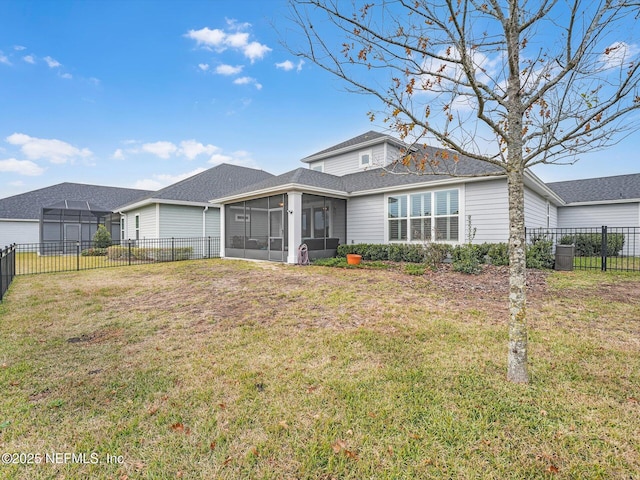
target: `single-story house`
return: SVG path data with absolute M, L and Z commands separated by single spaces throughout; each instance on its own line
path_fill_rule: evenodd
M 507 179 L 496 167 L 471 159 L 449 162 L 457 175 L 491 175 L 473 177 L 427 174 L 410 174 L 404 169 L 390 169 L 389 164 L 396 159 L 403 145 L 396 138 L 376 132 L 367 133 L 302 159 L 308 165 L 211 200 L 221 206 L 222 255 L 228 257 L 266 259 L 296 263 L 298 246 L 303 243 L 308 245 L 310 258 L 333 255 L 338 244 L 442 241 L 454 244 L 464 242 L 469 220 L 476 233 L 475 242 L 505 242 L 508 237 Z M 558 224 L 558 209 L 566 204 L 559 195 L 531 172 L 527 172 L 525 179 L 525 217 L 527 227 L 557 228 Z M 437 155 L 436 149 L 427 149 L 427 153 Z
M 231 192 L 274 176 L 262 170 L 228 164 L 220 164 L 160 190 L 119 205 L 114 210 L 121 215 L 121 227 L 118 237 L 122 240 L 129 239 L 184 238 L 207 237 L 220 237 L 220 215 L 219 208 L 208 201 L 215 196 L 223 196 Z
M 13 243 L 29 244 L 66 241 L 91 240 L 99 224 L 103 224 L 111 231 L 113 238 L 118 238 L 120 227 L 120 215 L 113 216 L 114 209 L 123 202 L 130 201 L 152 193 L 146 190 L 112 187 L 64 182 L 48 187 L 0 199 L 0 248 Z

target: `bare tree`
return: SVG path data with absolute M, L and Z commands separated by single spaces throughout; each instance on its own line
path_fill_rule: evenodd
M 290 49 L 348 83 L 350 91 L 372 95 L 381 101 L 385 124 L 409 144 L 437 146 L 443 152 L 454 152 L 453 163 L 463 156 L 491 164 L 507 177 L 509 205 L 509 254 L 510 264 L 508 381 L 528 383 L 525 270 L 524 170 L 538 164 L 574 163 L 580 153 L 602 149 L 621 139 L 631 126 L 631 113 L 640 108 L 638 82 L 640 75 L 639 46 L 623 38 L 637 31 L 637 3 L 614 0 L 587 2 L 580 0 L 381 0 L 375 3 L 352 2 L 347 8 L 344 1 L 332 0 L 289 0 L 291 16 L 303 43 L 298 44 L 290 38 L 285 41 Z M 440 170 L 448 154 L 428 155 L 425 149 L 409 150 L 398 161 L 413 167 L 413 171 Z M 378 112 L 368 112 L 373 122 Z

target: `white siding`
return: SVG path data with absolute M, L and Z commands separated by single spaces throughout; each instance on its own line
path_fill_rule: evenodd
M 39 221 L 22 221 L 0 220 L 0 250 L 7 246 L 14 243 L 24 244 L 27 243 L 39 243 Z
M 220 209 L 218 208 L 211 207 L 207 210 L 206 217 L 206 230 L 205 232 L 206 236 L 216 237 L 220 237 L 221 232 L 220 219 Z
M 525 226 L 528 228 L 551 228 L 551 221 L 548 226 L 547 211 L 547 200 L 531 190 L 525 187 L 524 203 L 525 205 Z
M 126 239 L 136 239 L 135 217 L 138 213 L 140 216 L 140 228 L 139 237 L 140 239 L 147 238 L 157 238 L 157 234 L 156 227 L 157 223 L 156 214 L 156 205 L 155 204 L 126 212 Z
M 603 226 L 616 227 L 634 227 L 639 225 L 639 203 L 625 203 L 620 204 L 559 207 L 558 211 L 558 228 L 599 227 Z
M 160 204 L 160 238 L 190 238 L 203 236 L 203 215 L 204 207 L 177 205 L 172 205 Z
M 550 228 L 558 228 L 558 214 L 559 208 L 555 205 L 551 204 L 550 207 Z
M 399 151 L 397 147 L 386 144 L 386 149 L 384 144 L 378 144 L 378 145 L 366 147 L 332 157 L 323 160 L 324 166 L 324 173 L 340 176 L 363 171 L 359 164 L 359 156 L 360 152 L 370 151 L 372 156 L 372 163 L 371 168 L 378 168 L 387 164 L 398 157 Z M 312 166 L 322 162 L 313 162 Z
M 352 198 L 347 201 L 347 241 L 349 244 L 354 243 L 385 243 L 384 233 L 385 229 L 384 209 L 384 194 Z
M 465 188 L 465 216 L 464 221 L 459 223 L 466 224 L 468 216 L 471 215 L 471 226 L 476 229 L 475 243 L 487 243 L 507 242 L 509 221 L 507 184 L 505 179 L 483 181 L 466 183 Z M 466 241 L 467 230 L 460 230 L 461 241 Z

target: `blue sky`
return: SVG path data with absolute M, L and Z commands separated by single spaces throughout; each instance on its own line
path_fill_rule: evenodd
M 289 28 L 286 0 L 136 1 L 44 1 L 0 0 L 0 198 L 66 181 L 94 184 L 157 189 L 224 161 L 280 173 L 302 166 L 299 159 L 371 129 L 383 130 L 382 126 L 368 122 L 367 111 L 380 108 L 373 98 L 346 92 L 346 86 L 314 65 L 292 56 L 280 43 Z M 583 156 L 578 165 L 550 167 L 534 170 L 545 181 L 604 176 L 640 172 L 633 149 L 640 141 L 637 132 L 604 152 Z

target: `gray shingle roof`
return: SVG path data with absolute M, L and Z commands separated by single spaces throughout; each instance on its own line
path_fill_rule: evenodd
M 381 168 L 366 170 L 342 176 L 337 176 L 304 168 L 299 168 L 263 181 L 229 193 L 229 196 L 236 196 L 249 195 L 256 191 L 269 190 L 277 190 L 281 187 L 293 184 L 303 187 L 307 187 L 311 190 L 315 189 L 332 190 L 349 194 L 363 191 L 425 184 L 455 177 L 451 175 L 430 173 L 417 174 L 404 166 L 400 165 L 393 168 Z M 501 170 L 492 165 L 465 157 L 457 162 L 441 160 L 441 171 L 454 173 L 458 175 L 473 175 L 502 174 Z M 427 152 L 432 154 L 441 150 L 432 149 Z M 220 195 L 219 199 L 226 195 Z M 450 170 L 445 170 L 446 166 Z
M 237 195 L 250 194 L 257 191 L 265 190 L 276 190 L 280 187 L 287 185 L 294 184 L 304 186 L 311 188 L 319 188 L 340 191 L 344 191 L 344 187 L 342 177 L 340 177 L 304 168 L 299 168 L 279 175 L 234 191 L 229 193 L 229 195 Z M 216 198 L 222 198 L 227 195 L 221 195 Z
M 107 211 L 113 211 L 116 207 L 124 202 L 131 201 L 149 194 L 149 190 L 144 190 L 102 186 L 72 183 L 65 182 L 55 185 L 8 197 L 0 200 L 0 218 L 17 219 L 39 219 L 41 208 L 51 206 L 66 200 L 88 202 Z
M 388 135 L 373 131 L 369 131 L 365 133 L 315 153 L 306 157 L 301 160 L 303 162 L 311 162 L 316 157 L 325 155 L 343 149 L 357 146 L 357 145 L 377 139 L 387 139 L 401 146 L 401 142 Z
M 155 199 L 196 202 L 205 203 L 215 197 L 222 197 L 231 192 L 275 176 L 262 170 L 223 163 L 207 170 L 164 188 L 143 198 L 135 199 L 135 202 L 151 198 Z M 127 204 L 121 203 L 123 207 L 132 203 L 127 201 Z
M 547 186 L 559 195 L 565 202 L 570 203 L 608 201 L 631 199 L 640 199 L 640 174 L 624 175 L 557 182 L 547 183 Z

